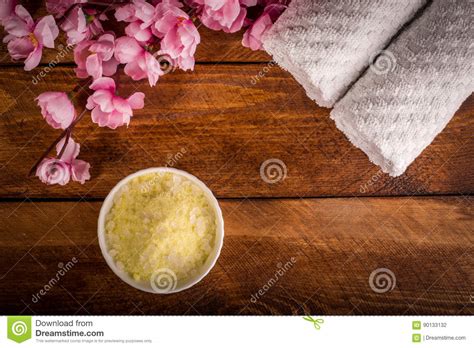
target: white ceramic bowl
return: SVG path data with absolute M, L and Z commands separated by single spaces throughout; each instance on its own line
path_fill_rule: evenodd
M 220 254 L 223 242 L 224 234 L 224 223 L 221 210 L 217 200 L 209 188 L 204 183 L 194 176 L 184 171 L 172 168 L 164 167 L 158 167 L 141 170 L 128 176 L 123 179 L 110 191 L 102 205 L 99 216 L 98 223 L 98 238 L 101 251 L 108 265 L 115 274 L 126 283 L 137 289 L 148 292 L 155 293 L 175 293 L 189 288 L 201 281 L 210 271 L 214 266 Z M 105 235 L 105 223 L 106 217 L 113 204 L 115 195 L 131 180 L 139 176 L 152 173 L 160 173 L 158 172 L 176 174 L 188 179 L 203 191 L 208 200 L 215 212 L 217 223 L 214 247 L 206 262 L 195 277 L 184 282 L 177 282 L 173 288 L 165 290 L 166 292 L 157 291 L 156 287 L 152 287 L 151 282 L 138 282 L 127 273 L 117 267 L 113 259 L 108 250 Z M 162 280 L 166 282 L 167 278 Z

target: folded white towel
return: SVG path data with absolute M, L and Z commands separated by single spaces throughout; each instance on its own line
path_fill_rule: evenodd
M 432 141 L 435 137 L 446 125 L 463 102 L 474 90 L 474 5 L 467 0 L 434 0 L 414 22 L 379 56 L 375 62 L 336 105 L 331 114 L 338 128 L 343 131 L 352 143 L 363 150 L 372 162 L 380 166 L 382 170 L 393 176 L 401 175 L 407 167 Z
M 360 75 L 381 49 L 385 47 L 402 26 L 411 19 L 427 0 L 313 0 L 292 0 L 289 6 L 263 38 L 263 45 L 265 49 L 281 67 L 290 72 L 305 89 L 309 97 L 314 100 L 321 106 L 332 107 L 336 101 L 342 97 L 349 87 Z

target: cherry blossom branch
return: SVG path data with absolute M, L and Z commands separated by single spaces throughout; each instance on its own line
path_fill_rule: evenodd
M 69 134 L 69 138 L 72 131 L 72 130 L 75 126 L 84 116 L 88 110 L 85 108 L 77 118 L 72 122 L 70 126 L 63 130 L 63 131 L 53 142 L 46 150 L 34 165 L 28 174 L 28 176 L 32 176 L 36 171 L 36 170 L 39 165 L 49 154 L 52 150 L 63 138 Z M 60 152 L 59 157 L 58 155 L 59 159 L 62 155 L 64 151 L 67 144 L 68 138 L 67 138 L 63 147 Z
M 88 101 L 89 108 L 94 116 L 92 121 L 102 127 L 115 128 L 129 124 L 133 111 L 144 107 L 144 93 L 136 92 L 126 98 L 119 95 L 120 70 L 134 80 L 147 79 L 150 86 L 154 88 L 160 76 L 178 68 L 185 71 L 194 69 L 195 62 L 194 53 L 201 39 L 194 21 L 198 18 L 203 25 L 213 22 L 212 29 L 233 32 L 246 25 L 247 29 L 243 37 L 243 45 L 255 50 L 262 48 L 261 36 L 283 11 L 290 0 L 262 0 L 251 2 L 242 0 L 226 1 L 219 9 L 201 0 L 147 1 L 113 0 L 67 1 L 45 0 L 50 3 L 47 16 L 35 20 L 25 15 L 27 11 L 22 5 L 10 6 L 8 13 L 0 13 L 0 23 L 7 31 L 6 43 L 18 40 L 31 43 L 27 53 L 28 58 L 35 49 L 41 57 L 43 48 L 38 42 L 56 40 L 61 28 L 67 36 L 69 45 L 74 45 L 74 60 L 77 64 L 76 75 L 80 78 L 89 76 L 84 85 L 78 84 L 71 93 L 44 91 L 36 99 L 46 122 L 56 129 L 62 129 L 61 133 L 36 162 L 27 175 L 38 173 L 39 180 L 47 184 L 67 184 L 70 179 L 83 183 L 90 178 L 89 170 L 90 164 L 77 158 L 80 146 L 73 139 L 73 129 L 88 111 L 85 107 L 78 117 L 72 100 L 88 83 L 93 93 Z M 105 31 L 101 21 L 125 22 L 126 30 L 123 34 L 124 25 L 117 26 L 115 30 Z M 24 56 L 26 52 L 15 45 L 7 45 L 12 57 Z M 41 60 L 26 58 L 25 70 L 29 71 L 38 66 Z M 239 15 L 236 19 L 234 13 L 245 13 L 246 21 Z M 110 11 L 116 11 L 115 16 L 105 16 Z M 57 156 L 49 155 L 56 146 Z M 60 166 L 66 173 L 58 176 Z M 16 0 L 6 0 L 10 5 Z M 124 70 L 117 69 L 125 64 Z M 70 159 L 69 152 L 75 153 Z M 119 36 L 116 30 L 123 32 Z
M 67 146 L 72 133 L 71 129 L 68 128 L 66 133 L 65 140 L 65 141 L 59 153 L 58 154 L 58 159 L 61 159 Z

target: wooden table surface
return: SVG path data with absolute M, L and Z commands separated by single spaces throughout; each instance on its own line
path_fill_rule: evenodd
M 316 106 L 291 76 L 272 63 L 268 55 L 240 47 L 241 34 L 229 35 L 200 28 L 202 43 L 198 48 L 195 72 L 175 72 L 165 75 L 154 88 L 121 76 L 120 93 L 126 95 L 138 89 L 147 95 L 145 108 L 135 113 L 130 125 L 114 131 L 98 127 L 87 118 L 77 126 L 75 137 L 81 144 L 81 158 L 90 162 L 92 179 L 84 185 L 47 186 L 27 176 L 30 167 L 58 134 L 44 122 L 33 99 L 40 93 L 48 90 L 69 91 L 76 85 L 71 51 L 51 50 L 44 55 L 41 66 L 28 73 L 20 65 L 11 63 L 4 44 L 0 50 L 0 306 L 3 313 L 64 314 L 412 314 L 470 314 L 474 312 L 473 212 L 474 170 L 474 96 L 468 99 L 445 129 L 402 176 L 393 179 L 385 175 L 342 135 L 329 118 L 330 110 Z M 142 168 L 170 165 L 200 177 L 220 199 L 225 221 L 225 238 L 222 253 L 215 268 L 200 284 L 179 294 L 156 295 L 140 292 L 120 281 L 107 266 L 101 255 L 96 236 L 98 214 L 103 198 L 121 178 Z M 266 160 L 281 160 L 287 175 L 275 184 L 263 180 L 259 169 Z M 35 297 L 73 257 L 78 262 L 42 295 Z M 382 269 L 389 269 L 389 286 L 371 284 L 369 277 Z

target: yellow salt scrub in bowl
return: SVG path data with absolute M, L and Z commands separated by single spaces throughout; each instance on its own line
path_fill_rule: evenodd
M 197 178 L 185 172 L 170 168 L 150 168 L 131 175 L 122 180 L 108 195 L 101 209 L 98 228 L 99 242 L 103 254 L 109 266 L 122 280 L 140 290 L 157 293 L 169 293 L 181 291 L 192 286 L 201 280 L 213 267 L 219 255 L 223 240 L 223 223 L 222 214 L 217 201 L 210 190 Z

